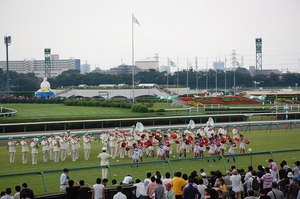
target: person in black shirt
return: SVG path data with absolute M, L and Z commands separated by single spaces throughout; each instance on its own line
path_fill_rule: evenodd
M 213 188 L 215 184 L 215 182 L 217 178 L 216 179 L 216 175 L 215 171 L 211 171 L 210 173 L 210 177 L 211 176 L 209 181 L 210 183 L 209 184 L 209 188 Z
M 26 193 L 26 196 L 31 199 L 35 199 L 35 197 L 33 191 L 31 189 L 27 188 L 27 183 L 23 183 L 22 185 L 22 189 L 20 193 L 21 198 L 23 195 L 23 193 Z
M 76 199 L 77 197 L 77 192 L 80 187 L 81 186 L 74 186 L 74 182 L 75 182 L 79 185 L 78 181 L 69 180 L 68 183 L 69 186 L 66 188 L 66 192 L 67 192 L 68 199 Z
M 187 199 L 194 199 L 196 198 L 196 194 L 198 199 L 202 198 L 201 197 L 201 194 L 197 188 L 193 187 L 193 183 L 194 183 L 193 179 L 189 179 L 189 186 L 185 188 L 184 189 L 184 197 L 182 198 Z
M 85 199 L 89 198 L 89 194 L 88 192 L 94 189 L 91 187 L 92 186 L 86 183 L 85 185 L 84 180 L 80 180 L 79 183 L 80 187 L 77 191 L 77 198 L 80 199 Z

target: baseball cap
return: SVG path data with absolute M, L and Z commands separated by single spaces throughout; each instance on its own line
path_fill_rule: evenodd
M 288 172 L 288 173 L 287 177 L 291 177 L 289 178 L 293 177 L 293 173 L 292 172 Z
M 164 185 L 167 187 L 172 187 L 172 184 L 168 183 Z
M 106 151 L 107 150 L 104 146 L 102 149 L 102 151 Z

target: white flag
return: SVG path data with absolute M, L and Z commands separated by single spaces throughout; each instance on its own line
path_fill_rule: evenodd
M 140 24 L 133 14 L 132 15 L 132 23 L 138 24 L 140 27 Z
M 176 67 L 176 64 L 168 58 L 168 65 L 174 67 Z

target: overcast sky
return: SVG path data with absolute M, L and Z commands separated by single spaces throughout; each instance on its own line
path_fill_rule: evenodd
M 224 61 L 226 56 L 228 68 L 231 64 L 231 56 L 232 50 L 236 50 L 240 63 L 243 56 L 243 63 L 246 68 L 256 63 L 255 52 L 255 38 L 262 38 L 263 44 L 263 69 L 278 68 L 294 72 L 300 70 L 300 0 L 294 0 L 104 0 L 0 0 L 0 36 L 10 35 L 13 39 L 9 49 L 9 60 L 22 60 L 26 58 L 44 59 L 44 48 L 51 48 L 53 54 L 59 54 L 61 59 L 74 58 L 81 59 L 81 63 L 89 62 L 92 68 L 98 67 L 106 69 L 120 65 L 122 59 L 124 64 L 131 64 L 131 54 L 132 12 L 142 26 L 134 25 L 135 60 L 139 60 L 154 56 L 158 53 L 160 65 L 167 64 L 167 57 L 176 63 L 178 59 L 180 69 L 187 67 L 187 58 L 191 61 L 194 67 L 195 57 L 198 57 L 198 68 L 206 68 L 206 57 L 208 61 L 208 68 L 212 67 L 212 61 L 219 60 Z M 2 46 L 0 50 L 0 60 L 6 60 L 5 46 L 2 38 Z

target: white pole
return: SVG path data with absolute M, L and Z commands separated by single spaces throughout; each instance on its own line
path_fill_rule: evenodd
M 134 81 L 135 83 L 134 76 L 134 34 L 133 19 L 133 13 L 132 16 L 132 100 L 133 104 L 135 102 L 134 97 Z
M 187 89 L 188 87 L 188 64 L 189 66 L 188 57 L 187 59 Z M 187 96 L 188 98 L 188 94 L 187 92 Z
M 179 58 L 177 58 L 177 95 L 179 95 L 179 89 L 178 91 L 179 81 Z
M 226 91 L 227 93 L 226 88 L 226 53 L 225 55 L 225 65 L 224 69 L 225 73 L 225 97 L 226 95 Z

